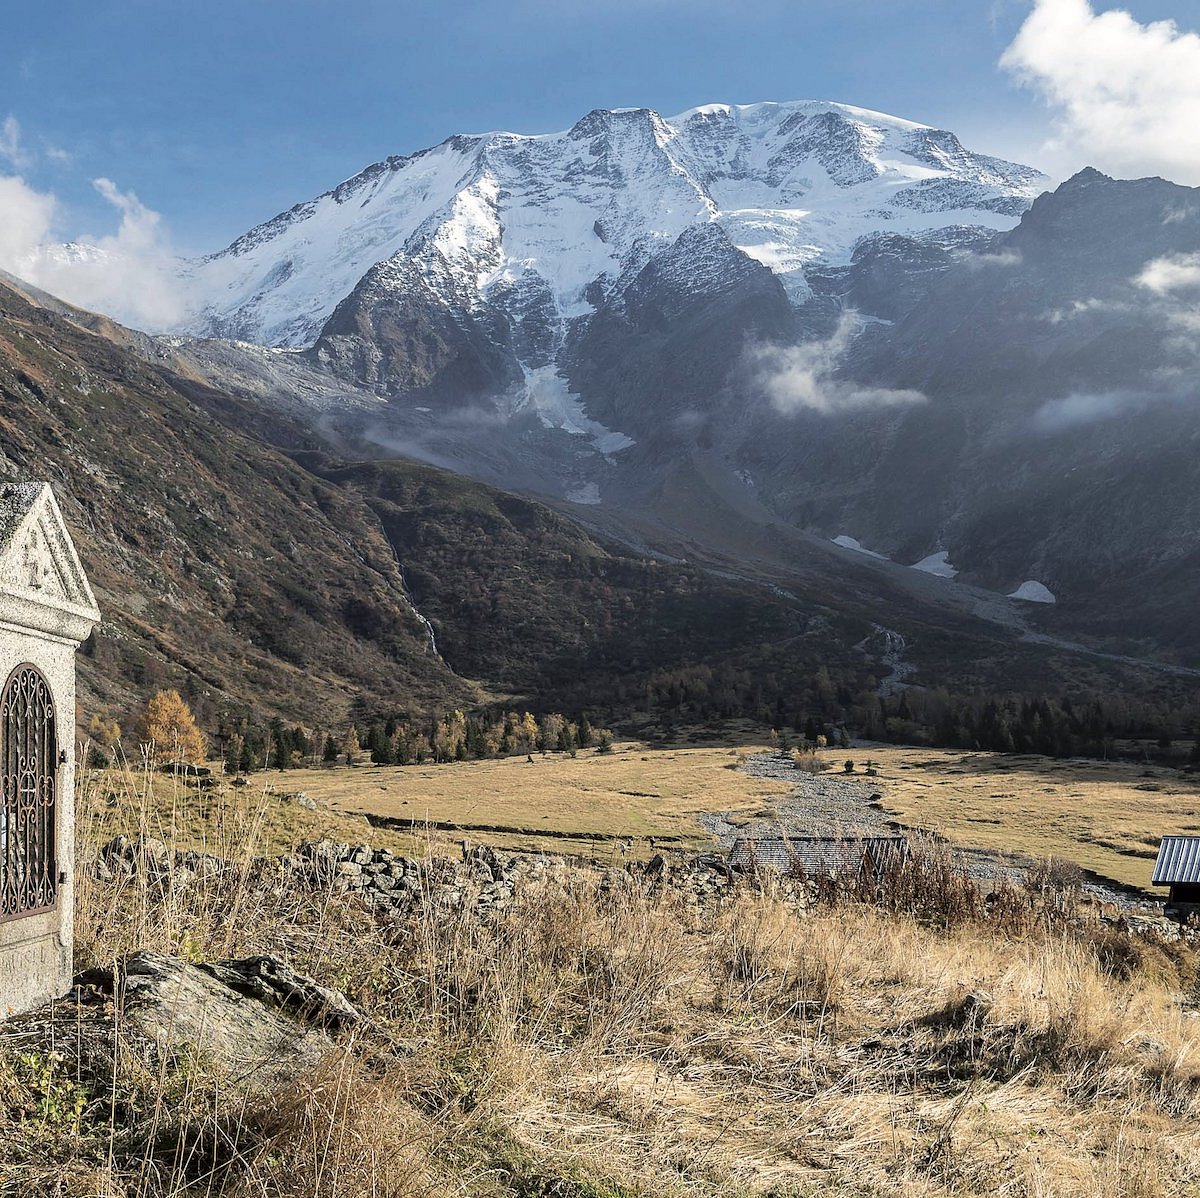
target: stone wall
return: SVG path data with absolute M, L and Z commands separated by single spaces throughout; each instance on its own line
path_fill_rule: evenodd
M 460 858 L 408 858 L 374 846 L 321 840 L 300 845 L 293 854 L 253 860 L 249 871 L 260 880 L 341 894 L 351 893 L 382 917 L 407 914 L 424 906 L 451 912 L 468 906 L 482 913 L 504 910 L 524 888 L 587 886 L 604 893 L 673 891 L 685 904 L 705 905 L 722 899 L 739 886 L 755 890 L 772 889 L 800 906 L 808 906 L 813 898 L 809 884 L 764 871 L 760 875 L 731 871 L 722 857 L 705 855 L 672 859 L 657 856 L 648 861 L 606 868 L 585 860 L 539 854 L 501 853 L 488 846 L 465 847 Z M 162 841 L 119 836 L 104 847 L 90 868 L 104 882 L 142 874 L 157 884 L 185 885 L 233 871 L 235 866 L 219 858 L 195 852 L 170 852 Z

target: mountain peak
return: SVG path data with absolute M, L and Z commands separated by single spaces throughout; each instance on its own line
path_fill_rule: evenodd
M 735 247 L 776 274 L 794 297 L 808 296 L 807 267 L 843 268 L 861 238 L 883 232 L 922 236 L 953 226 L 1008 231 L 1045 182 L 1036 170 L 969 152 L 950 132 L 838 102 L 805 100 L 748 104 L 707 104 L 668 118 L 646 107 L 593 109 L 563 133 L 460 135 L 408 156 L 388 158 L 238 238 L 226 251 L 186 266 L 192 313 L 180 331 L 288 346 L 311 345 L 338 303 L 380 262 L 406 259 L 438 289 L 487 305 L 500 295 L 550 304 L 560 325 L 593 311 L 592 297 L 632 274 L 689 228 L 716 222 Z
M 1105 174 L 1093 167 L 1088 166 L 1083 168 L 1067 179 L 1060 187 L 1065 188 L 1083 186 L 1094 182 L 1109 183 L 1114 181 L 1112 177 Z

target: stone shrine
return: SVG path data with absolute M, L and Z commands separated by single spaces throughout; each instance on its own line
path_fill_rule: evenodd
M 35 1006 L 68 990 L 73 972 L 73 938 L 75 651 L 101 617 L 51 487 L 45 482 L 0 483 L 0 752 L 0 1018 Z

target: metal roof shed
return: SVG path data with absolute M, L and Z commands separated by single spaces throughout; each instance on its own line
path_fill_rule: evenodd
M 1152 885 L 1169 887 L 1166 909 L 1168 914 L 1189 914 L 1193 909 L 1200 910 L 1200 836 L 1167 836 L 1162 839 L 1152 875 Z

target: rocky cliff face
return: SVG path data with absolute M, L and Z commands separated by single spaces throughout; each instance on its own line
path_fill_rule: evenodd
M 809 437 L 789 467 L 794 489 L 783 505 L 793 515 L 816 511 L 824 528 L 843 527 L 884 553 L 911 561 L 940 548 L 972 579 L 1008 592 L 1024 579 L 1038 579 L 1095 627 L 1197 648 L 1187 614 L 1200 596 L 1200 571 L 1192 534 L 1200 517 L 1200 345 L 1196 331 L 1196 255 L 1200 247 L 1200 192 L 1155 179 L 1119 182 L 1087 170 L 1036 202 L 1017 228 L 946 272 L 899 321 L 860 339 L 844 367 L 862 377 L 920 391 L 927 401 L 902 413 L 877 412 L 855 431 L 862 448 L 857 483 L 847 489 L 845 464 L 827 441 Z

